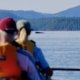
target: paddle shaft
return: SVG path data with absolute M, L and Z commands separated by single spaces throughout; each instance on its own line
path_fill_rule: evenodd
M 78 68 L 50 68 L 54 71 L 80 71 L 80 69 Z

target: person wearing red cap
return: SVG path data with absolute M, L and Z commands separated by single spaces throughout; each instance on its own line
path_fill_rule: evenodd
M 27 55 L 23 55 L 27 53 L 27 51 L 23 51 L 23 49 L 17 50 L 17 48 L 11 44 L 13 42 L 15 33 L 17 32 L 16 26 L 16 22 L 11 18 L 10 17 L 6 17 L 0 20 L 0 80 L 22 80 L 20 79 L 21 73 L 22 69 L 23 70 L 27 72 L 26 77 L 28 73 L 29 80 L 41 80 L 39 76 L 35 67 L 34 66 L 34 65 L 30 60 Z
M 16 48 L 10 44 L 13 40 L 13 37 L 15 36 L 13 36 L 15 33 L 17 31 L 15 21 L 11 18 L 7 17 L 0 20 L 0 78 L 6 78 L 5 77 L 10 80 L 12 79 L 14 80 L 18 80 L 19 76 L 20 78 L 21 72 L 19 65 L 17 64 L 16 55 Z M 4 79 L 0 79 L 2 80 Z
M 29 36 L 30 36 L 32 30 L 31 25 L 31 24 L 28 20 L 23 19 L 19 20 L 16 22 L 18 32 L 18 36 L 16 40 L 16 42 L 20 44 L 20 46 L 21 44 L 24 49 L 29 51 L 30 52 L 30 56 L 31 54 L 32 56 L 35 60 L 35 66 L 37 67 L 38 71 L 40 74 L 42 78 L 42 80 L 44 79 L 45 80 L 46 76 L 47 78 L 51 78 L 51 77 L 53 74 L 53 72 L 45 58 L 41 49 L 42 48 L 37 47 L 36 42 L 32 40 L 29 40 Z

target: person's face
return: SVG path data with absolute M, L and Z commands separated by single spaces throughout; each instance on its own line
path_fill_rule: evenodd
M 11 32 L 7 32 L 8 37 L 7 38 L 8 41 L 13 41 L 14 40 L 17 33 L 17 31 L 12 32 L 10 33 Z
M 19 33 L 19 38 L 22 40 L 26 40 L 27 36 L 27 33 L 25 28 L 22 28 Z

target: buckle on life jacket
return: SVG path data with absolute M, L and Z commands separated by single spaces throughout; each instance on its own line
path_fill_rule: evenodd
M 6 60 L 6 56 L 4 55 L 0 55 L 0 60 Z

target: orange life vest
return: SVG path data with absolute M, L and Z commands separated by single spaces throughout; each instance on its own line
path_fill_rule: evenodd
M 18 65 L 16 57 L 16 48 L 10 44 L 5 44 L 7 45 L 0 45 L 0 77 L 19 77 L 21 73 L 21 71 Z
M 34 45 L 31 41 L 27 40 L 23 42 L 21 42 L 18 40 L 15 41 L 18 42 L 21 46 L 22 44 L 22 47 L 26 50 L 27 50 L 31 53 L 33 54 L 33 51 Z
M 25 43 L 24 41 L 24 48 L 30 52 L 33 53 L 34 44 L 30 41 L 28 39 Z

